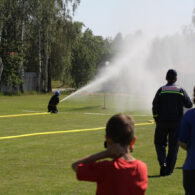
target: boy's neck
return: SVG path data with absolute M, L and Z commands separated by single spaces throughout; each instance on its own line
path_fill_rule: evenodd
M 131 154 L 129 148 L 130 147 L 126 148 L 126 150 L 125 154 L 121 156 L 121 158 L 127 161 L 132 161 L 136 160 Z

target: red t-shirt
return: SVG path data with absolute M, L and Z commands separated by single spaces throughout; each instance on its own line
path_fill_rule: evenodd
M 99 195 L 144 195 L 147 187 L 147 168 L 146 164 L 139 160 L 131 161 L 126 161 L 120 158 L 110 161 L 102 161 L 85 164 L 79 164 L 77 170 L 77 177 L 79 180 L 83 180 L 88 181 L 97 182 L 97 190 L 96 194 Z

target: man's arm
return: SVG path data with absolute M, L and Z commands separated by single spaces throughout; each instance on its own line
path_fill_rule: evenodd
M 179 133 L 179 137 L 178 142 L 179 146 L 185 150 L 187 150 L 188 143 L 190 139 L 191 135 L 191 133 L 188 122 L 188 112 L 183 116 L 180 126 Z
M 157 92 L 153 100 L 152 105 L 152 111 L 154 120 L 157 121 L 157 120 L 159 113 L 160 106 L 159 101 L 159 96 L 161 89 L 161 87 Z
M 187 144 L 183 142 L 179 141 L 178 142 L 179 146 L 185 150 L 187 150 Z
M 190 98 L 185 90 L 183 88 L 184 100 L 184 107 L 188 108 L 192 108 L 193 104 Z

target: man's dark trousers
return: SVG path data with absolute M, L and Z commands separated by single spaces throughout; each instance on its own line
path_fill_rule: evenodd
M 177 158 L 178 148 L 178 134 L 177 136 L 179 124 L 178 122 L 173 122 L 169 121 L 171 122 L 156 122 L 155 136 L 154 141 L 158 159 L 160 166 L 165 165 L 167 166 L 167 174 L 171 174 L 173 172 Z M 166 156 L 166 148 L 168 142 L 168 152 Z
M 183 184 L 185 191 L 185 195 L 195 195 L 195 187 L 194 182 L 195 184 L 194 180 L 195 182 L 195 170 L 183 170 Z

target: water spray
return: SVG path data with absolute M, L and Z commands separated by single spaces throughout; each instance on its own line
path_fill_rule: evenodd
M 129 35 L 126 39 L 120 54 L 114 59 L 98 73 L 94 80 L 82 88 L 61 100 L 60 102 L 66 101 L 66 100 L 83 92 L 93 93 L 103 91 L 104 93 L 104 108 L 106 108 L 106 92 L 113 91 L 117 93 L 124 93 L 132 95 L 127 101 L 122 100 L 122 98 L 116 97 L 114 103 L 116 108 L 127 110 L 140 109 L 144 109 L 151 110 L 152 100 L 157 89 L 161 86 L 166 83 L 165 79 L 165 75 L 168 69 L 172 68 L 177 70 L 178 74 L 178 84 L 185 88 L 190 95 L 195 81 L 195 71 L 194 67 L 195 61 L 195 55 L 192 53 L 195 49 L 195 36 L 190 34 L 177 34 L 160 38 L 154 37 L 149 37 L 142 34 Z

